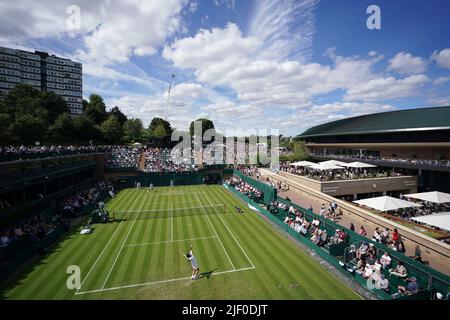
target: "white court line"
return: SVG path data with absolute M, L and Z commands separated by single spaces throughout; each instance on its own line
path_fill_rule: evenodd
M 178 278 L 158 281 L 152 282 L 142 283 L 122 286 L 107 288 L 105 288 L 94 290 L 79 292 L 76 293 L 76 295 L 80 295 L 84 294 L 95 293 L 106 291 L 110 291 L 122 289 L 129 288 L 144 286 L 148 286 L 158 284 L 168 283 L 173 282 L 185 280 L 191 280 L 191 277 L 185 277 L 183 278 Z M 246 268 L 236 269 L 219 272 L 213 273 L 210 275 L 212 276 L 230 273 L 238 272 L 255 269 L 254 267 L 248 267 Z
M 91 267 L 83 280 L 80 285 L 75 294 L 80 290 L 85 281 L 88 277 L 90 273 L 93 269 L 97 263 L 100 259 L 106 249 L 116 233 L 120 227 L 122 223 L 122 221 L 120 221 L 113 234 L 99 255 L 94 263 Z M 138 195 L 133 202 L 131 206 L 132 208 L 139 197 Z
M 171 201 L 170 204 L 170 209 L 171 225 L 171 238 L 172 242 L 174 238 L 174 226 L 173 211 L 172 212 L 173 205 Z
M 240 244 L 235 237 L 227 225 L 224 221 L 219 213 L 218 215 L 224 225 L 235 241 L 238 245 L 241 250 L 244 254 L 252 266 L 254 268 L 255 268 L 254 265 L 250 259 L 247 254 L 243 249 Z M 202 192 L 205 198 L 208 202 L 211 206 L 212 204 L 211 202 L 204 192 Z M 216 212 L 215 208 L 214 209 Z
M 143 201 L 141 205 L 139 213 L 138 213 L 133 222 L 121 247 L 119 251 L 107 276 L 107 277 L 104 282 L 102 288 L 102 290 L 105 286 L 118 259 L 129 236 L 140 213 L 145 202 Z
M 204 207 L 202 207 L 208 220 L 213 228 L 214 231 L 225 253 L 234 270 L 236 270 L 236 269 L 227 252 L 219 236 L 207 213 Z M 201 201 L 198 195 L 196 195 L 199 202 L 201 205 Z
M 117 214 L 122 213 L 142 213 L 161 212 L 166 212 L 170 210 L 162 208 L 160 209 L 141 210 L 133 211 L 112 211 Z M 196 209 L 216 207 L 221 207 L 225 205 L 223 204 L 217 204 L 219 205 L 209 206 L 198 206 L 190 207 L 176 208 L 172 208 L 172 212 L 174 211 L 178 211 Z
M 162 241 L 145 243 L 135 244 L 131 244 L 124 247 L 132 247 L 148 245 L 157 244 L 161 244 L 179 242 L 189 241 L 200 240 L 217 238 L 217 236 L 209 236 L 207 237 L 202 237 L 186 239 L 170 240 L 166 241 Z

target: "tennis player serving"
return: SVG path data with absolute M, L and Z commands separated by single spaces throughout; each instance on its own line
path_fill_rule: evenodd
M 193 254 L 193 247 L 191 243 L 189 253 L 186 254 L 186 258 L 191 262 L 191 265 L 193 269 L 191 280 L 196 280 L 198 276 L 199 270 L 200 270 L 196 259 L 194 255 Z

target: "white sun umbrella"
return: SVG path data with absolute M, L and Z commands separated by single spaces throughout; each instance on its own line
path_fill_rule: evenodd
M 337 166 L 342 166 L 340 167 L 347 165 L 347 163 L 345 162 L 334 160 L 329 160 L 327 161 L 323 161 L 318 163 L 321 164 L 329 164 Z
M 434 203 L 449 203 L 450 201 L 450 194 L 437 191 L 434 191 L 430 192 L 425 192 L 421 193 L 409 194 L 405 195 L 405 197 L 417 199 Z
M 353 201 L 355 203 L 362 205 L 381 211 L 386 211 L 395 210 L 403 208 L 417 207 L 421 207 L 422 205 L 412 202 L 392 197 L 386 196 L 381 196 L 383 197 L 378 197 L 365 199 L 361 200 Z
M 297 162 L 290 164 L 291 166 L 302 167 L 306 167 L 315 165 L 316 163 L 311 162 L 307 161 L 299 161 L 301 162 Z
M 332 170 L 343 169 L 343 167 L 329 163 L 317 163 L 319 164 L 315 164 L 308 167 L 309 168 L 322 171 L 328 170 Z
M 369 164 L 361 162 L 353 162 L 345 164 L 341 165 L 343 166 L 351 168 L 374 168 L 378 166 L 370 164 Z

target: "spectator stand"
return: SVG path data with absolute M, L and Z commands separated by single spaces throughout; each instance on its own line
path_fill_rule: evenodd
M 9 234 L 11 239 L 8 245 L 0 247 L 0 279 L 7 280 L 14 273 L 36 257 L 44 254 L 68 232 L 79 232 L 72 229 L 72 224 L 78 225 L 77 220 L 82 220 L 91 215 L 92 211 L 97 208 L 97 203 L 108 199 L 109 195 L 105 184 L 101 183 L 95 188 L 91 188 L 67 200 L 58 206 L 49 208 L 37 213 L 32 217 L 18 221 L 9 228 L 1 228 L 0 235 Z M 82 193 L 84 201 L 76 208 L 68 209 L 67 204 L 73 203 L 73 199 L 79 198 Z M 16 228 L 21 228 L 25 233 L 21 236 L 14 235 Z
M 415 299 L 426 300 L 435 299 L 438 292 L 444 299 L 450 294 L 450 277 L 443 274 L 404 255 L 380 243 L 375 242 L 295 204 L 288 200 L 279 197 L 275 199 L 288 207 L 292 206 L 295 209 L 310 223 L 314 220 L 319 220 L 319 225 L 321 230 L 326 230 L 328 235 L 333 235 L 337 229 L 344 230 L 347 240 L 335 247 L 331 244 L 318 245 L 311 241 L 311 237 L 299 233 L 291 226 L 283 220 L 288 214 L 285 209 L 277 210 L 277 214 L 273 214 L 268 210 L 251 199 L 240 193 L 233 188 L 228 188 L 240 198 L 254 207 L 263 215 L 295 239 L 309 247 L 322 258 L 337 268 L 347 277 L 355 281 L 367 289 L 375 294 L 381 299 L 388 300 L 392 299 L 391 294 L 397 293 L 397 286 L 404 284 L 404 279 L 395 279 L 393 275 L 389 278 L 390 286 L 388 292 L 369 286 L 367 280 L 353 271 L 354 263 L 354 258 L 350 253 L 351 250 L 358 247 L 362 241 L 372 243 L 377 252 L 376 259 L 379 259 L 384 252 L 388 252 L 392 260 L 392 266 L 395 267 L 400 260 L 404 264 L 408 271 L 408 277 L 416 277 L 418 281 L 420 289 L 417 293 L 399 297 L 399 300 Z M 248 177 L 248 181 L 253 179 Z

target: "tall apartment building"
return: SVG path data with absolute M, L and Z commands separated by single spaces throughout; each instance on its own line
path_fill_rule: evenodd
M 4 94 L 13 88 L 18 84 L 23 83 L 32 85 L 36 89 L 43 91 L 53 92 L 61 96 L 66 102 L 71 114 L 82 114 L 82 64 L 68 59 L 58 57 L 45 52 L 35 51 L 34 53 L 21 50 L 0 47 L 0 94 Z

